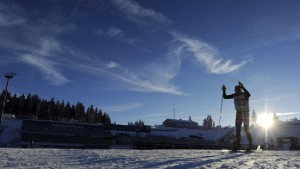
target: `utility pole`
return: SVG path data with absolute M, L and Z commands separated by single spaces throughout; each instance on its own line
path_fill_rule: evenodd
M 173 108 L 174 118 L 175 120 L 175 111 L 174 104 L 173 102 Z
M 4 114 L 6 102 L 7 100 L 8 86 L 10 78 L 11 79 L 16 75 L 18 74 L 11 72 L 10 73 L 6 73 L 5 76 L 6 79 L 7 77 L 7 81 L 5 90 L 5 94 L 3 103 L 2 110 L 0 116 L 0 127 L 1 129 L 2 115 Z

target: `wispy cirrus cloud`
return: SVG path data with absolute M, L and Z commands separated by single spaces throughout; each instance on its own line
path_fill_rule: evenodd
M 0 2 L 0 26 L 3 27 L 13 26 L 17 25 L 21 25 L 25 23 L 27 21 L 24 19 L 25 18 L 20 16 L 14 11 L 18 11 L 22 10 L 20 9 L 16 6 L 10 5 L 10 6 L 5 4 L 2 2 Z
M 123 14 L 126 19 L 136 24 L 142 28 L 148 29 L 154 31 L 160 29 L 169 25 L 173 22 L 163 14 L 152 9 L 142 7 L 140 4 L 132 0 L 111 0 L 112 4 Z
M 171 113 L 159 113 L 157 114 L 148 114 L 145 116 L 150 117 L 154 117 L 167 116 L 172 116 L 175 114 Z M 187 113 L 185 112 L 176 112 L 176 115 L 185 114 Z
M 232 60 L 225 60 L 219 56 L 218 51 L 216 48 L 206 43 L 195 38 L 190 37 L 188 36 L 173 32 L 171 32 L 171 33 L 174 38 L 174 42 L 178 43 L 177 44 L 176 48 L 173 53 L 177 56 L 183 57 L 190 56 L 194 57 L 197 61 L 205 66 L 210 73 L 217 74 L 224 74 L 236 71 L 248 63 L 252 60 L 251 58 L 246 60 L 241 61 L 240 63 L 234 64 Z
M 70 25 L 65 26 L 52 25 L 48 22 L 40 21 L 38 25 L 33 21 L 23 16 L 24 12 L 23 9 L 12 3 L 13 4 L 8 5 L 0 2 L 0 44 L 0 48 L 3 50 L 9 51 L 10 55 L 15 56 L 14 60 L 24 63 L 37 69 L 43 76 L 43 78 L 47 79 L 51 84 L 56 85 L 61 85 L 69 82 L 70 81 L 67 77 L 63 75 L 58 67 L 60 66 L 59 61 L 61 61 L 60 57 L 57 57 L 56 54 L 62 52 L 62 46 L 56 38 L 52 36 L 53 32 L 57 33 L 65 30 L 69 30 L 69 28 L 67 29 Z M 53 28 L 51 33 L 47 33 L 51 27 Z
M 42 57 L 37 57 L 29 54 L 25 54 L 20 57 L 20 58 L 23 62 L 33 66 L 40 70 L 40 71 L 44 76 L 45 74 L 44 78 L 48 80 L 54 85 L 61 85 L 66 83 L 70 81 L 67 77 L 65 77 L 62 73 L 58 71 L 56 65 L 59 64 L 52 61 Z
M 106 64 L 107 68 L 114 68 L 119 66 L 119 64 L 115 62 L 111 61 L 110 62 Z
M 150 117 L 157 117 L 164 116 L 168 116 L 171 114 L 169 113 L 159 113 L 157 114 L 149 114 L 145 116 Z
M 143 41 L 139 38 L 132 37 L 128 35 L 121 29 L 117 27 L 113 27 L 115 26 L 111 27 L 106 30 L 98 29 L 97 31 L 97 35 L 101 37 L 101 36 L 105 36 L 116 39 L 122 42 L 124 42 L 128 44 L 134 45 L 138 43 L 140 43 Z
M 120 105 L 108 106 L 101 106 L 103 110 L 111 113 L 118 112 L 120 112 L 134 109 L 140 107 L 144 106 L 143 105 L 142 103 L 136 102 L 131 102 L 133 103 L 128 103 Z
M 286 100 L 292 99 L 294 96 L 295 98 L 295 96 L 291 94 L 286 94 L 288 95 L 282 95 L 275 97 L 260 99 L 254 100 L 249 102 L 254 103 L 269 102 L 277 101 Z
M 156 75 L 153 71 L 144 69 L 136 71 L 123 66 L 119 63 L 112 61 L 108 63 L 104 63 L 100 62 L 94 63 L 90 62 L 89 64 L 77 62 L 73 62 L 72 65 L 76 67 L 77 71 L 81 71 L 103 77 L 104 76 L 111 78 L 118 81 L 118 82 L 122 82 L 122 86 L 128 90 L 139 92 L 155 92 L 172 94 L 179 95 L 185 95 L 185 93 L 179 90 L 175 85 L 170 82 L 175 76 L 172 76 L 167 78 L 166 74 L 171 74 L 173 73 L 168 73 L 169 69 L 164 69 L 157 64 L 153 64 L 152 67 L 154 66 L 161 69 L 161 75 L 157 71 Z
M 250 34 L 252 37 L 256 39 L 256 43 L 259 45 L 266 46 L 273 45 L 279 43 L 296 41 L 300 39 L 300 25 L 298 22 L 294 22 L 295 17 L 298 17 L 292 12 L 288 12 L 283 15 L 276 13 L 269 12 L 268 15 L 265 15 L 259 18 L 252 26 L 253 26 L 252 31 Z M 280 20 L 280 25 L 279 23 Z
M 275 114 L 278 116 L 288 116 L 293 115 L 300 114 L 300 112 L 280 112 Z

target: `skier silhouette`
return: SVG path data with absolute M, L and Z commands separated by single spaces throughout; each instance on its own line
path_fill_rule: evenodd
M 240 149 L 241 141 L 241 126 L 244 121 L 244 130 L 247 136 L 248 142 L 249 144 L 247 149 L 245 150 L 249 151 L 251 150 L 253 145 L 252 138 L 252 137 L 249 131 L 249 97 L 251 96 L 244 86 L 240 81 L 239 85 L 235 86 L 235 93 L 234 93 L 230 95 L 226 95 L 226 89 L 225 85 L 222 86 L 223 94 L 223 98 L 226 99 L 234 99 L 234 103 L 236 111 L 235 128 L 236 126 L 236 144 L 233 149 L 233 151 L 236 151 Z

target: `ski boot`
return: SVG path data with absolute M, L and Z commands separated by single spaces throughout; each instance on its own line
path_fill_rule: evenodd
M 236 151 L 240 150 L 240 144 L 236 144 L 232 150 L 232 152 L 238 152 Z
M 247 152 L 250 152 L 253 148 L 253 144 L 249 144 L 247 148 L 246 149 Z

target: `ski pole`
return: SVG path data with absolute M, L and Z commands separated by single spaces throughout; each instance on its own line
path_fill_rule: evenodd
M 221 127 L 220 123 L 221 121 L 222 112 L 223 102 L 223 95 L 222 93 L 221 102 L 220 114 L 219 121 L 219 126 Z

